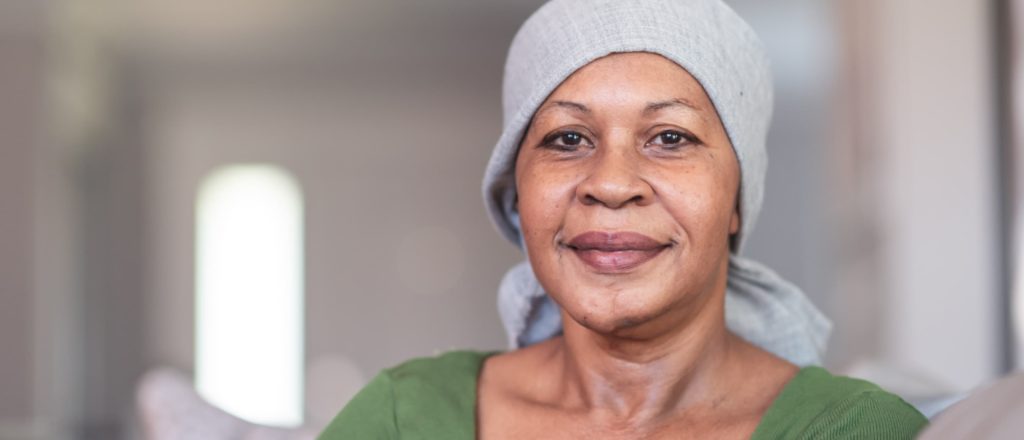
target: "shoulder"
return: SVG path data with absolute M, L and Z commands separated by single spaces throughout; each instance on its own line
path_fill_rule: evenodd
M 397 366 L 384 370 L 381 374 L 387 374 L 398 386 L 406 386 L 418 384 L 427 385 L 445 385 L 454 382 L 460 385 L 464 383 L 466 378 L 471 378 L 475 381 L 483 360 L 492 353 L 486 352 L 461 350 L 443 353 L 436 356 L 411 359 Z
M 561 337 L 556 337 L 539 343 L 494 355 L 487 360 L 480 373 L 479 380 L 480 401 L 491 400 L 497 397 L 537 402 L 542 401 L 550 402 L 554 400 L 559 401 L 564 397 L 556 391 L 561 388 L 560 383 L 556 383 L 556 376 L 548 373 L 557 370 L 557 365 L 552 365 L 553 355 L 557 349 Z
M 386 373 L 382 372 L 375 377 L 353 397 L 318 437 L 321 440 L 328 440 L 354 438 L 374 439 L 381 440 L 398 438 L 392 382 Z
M 461 438 L 455 431 L 468 431 L 472 435 L 477 376 L 482 362 L 491 353 L 470 351 L 453 351 L 436 356 L 412 359 L 394 367 L 383 370 L 349 402 L 322 433 L 320 439 L 362 438 L 369 439 L 394 439 L 411 430 L 427 434 L 444 435 L 450 438 Z
M 801 370 L 782 391 L 765 415 L 754 438 L 778 438 L 838 439 L 845 438 L 910 439 L 927 424 L 927 420 L 914 408 L 899 397 L 867 381 L 834 375 L 819 367 L 808 367 Z

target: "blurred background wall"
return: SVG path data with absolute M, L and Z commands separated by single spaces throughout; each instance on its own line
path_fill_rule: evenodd
M 155 0 L 4 0 L 0 13 L 0 439 L 129 438 L 139 435 L 132 406 L 136 381 L 145 370 L 163 365 L 189 372 L 195 369 L 195 206 L 201 181 L 220 166 L 242 163 L 272 163 L 289 171 L 301 185 L 305 212 L 305 312 L 306 422 L 321 425 L 379 368 L 451 348 L 502 349 L 506 344 L 494 304 L 501 274 L 523 257 L 494 232 L 482 207 L 479 186 L 485 161 L 500 131 L 500 83 L 505 52 L 516 28 L 541 1 L 475 0 L 303 2 L 260 0 L 210 2 Z M 827 366 L 882 381 L 897 379 L 898 391 L 920 397 L 965 391 L 1012 368 L 1005 246 L 1003 186 L 1000 176 L 999 98 L 993 2 L 949 0 L 730 0 L 767 42 L 776 72 L 776 101 L 765 208 L 747 251 L 802 287 L 835 322 Z

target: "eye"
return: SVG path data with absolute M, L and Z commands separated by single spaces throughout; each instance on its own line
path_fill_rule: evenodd
M 549 135 L 542 140 L 542 147 L 566 151 L 576 151 L 580 146 L 589 145 L 589 140 L 579 132 L 575 131 L 558 131 Z
M 692 134 L 676 130 L 667 130 L 659 133 L 652 138 L 647 144 L 669 149 L 677 149 L 688 144 L 694 144 L 699 143 L 699 140 Z

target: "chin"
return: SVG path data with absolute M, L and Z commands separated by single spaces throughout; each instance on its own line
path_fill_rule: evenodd
M 603 335 L 616 335 L 636 329 L 664 314 L 671 306 L 646 295 L 642 297 L 634 296 L 622 291 L 612 292 L 601 292 L 600 288 L 580 298 L 580 294 L 566 296 L 558 295 L 562 298 L 555 298 L 571 319 L 585 328 Z

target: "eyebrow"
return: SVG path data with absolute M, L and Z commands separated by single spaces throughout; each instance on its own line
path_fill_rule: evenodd
M 643 112 L 645 114 L 653 113 L 666 108 L 677 107 L 682 107 L 697 111 L 698 109 L 693 103 L 681 98 L 675 98 L 670 100 L 648 103 Z
M 554 106 L 566 108 L 587 114 L 591 114 L 591 110 L 583 104 L 571 101 L 565 101 L 559 100 L 557 101 L 552 101 L 548 106 Z

